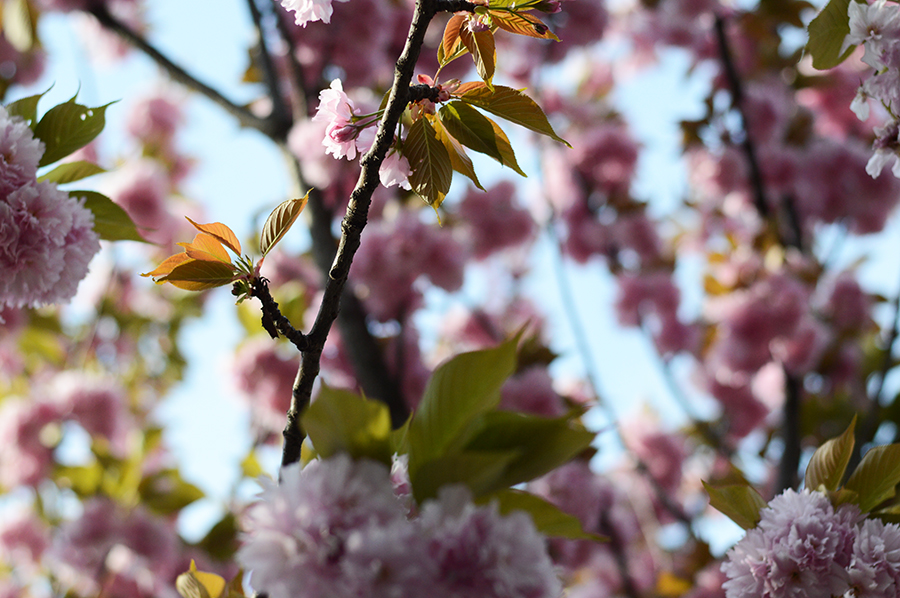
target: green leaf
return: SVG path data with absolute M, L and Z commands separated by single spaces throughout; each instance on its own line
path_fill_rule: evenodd
M 103 194 L 93 191 L 76 190 L 68 192 L 69 196 L 75 198 L 85 198 L 85 207 L 94 214 L 94 230 L 101 239 L 112 241 L 128 240 L 146 242 L 141 236 L 129 215 L 117 204 Z
M 900 443 L 873 447 L 863 457 L 860 463 L 845 485 L 845 489 L 858 493 L 858 506 L 862 512 L 867 513 L 886 500 L 895 496 L 895 488 L 900 481 Z
M 67 163 L 61 164 L 49 172 L 38 177 L 38 181 L 46 181 L 58 184 L 64 184 L 77 181 L 92 176 L 106 172 L 102 167 L 87 161 L 74 161 Z
M 91 142 L 103 129 L 105 125 L 105 110 L 110 104 L 94 108 L 90 108 L 71 101 L 53 107 L 47 111 L 34 128 L 34 135 L 45 143 L 45 152 L 40 161 L 38 166 L 45 166 L 55 162 L 67 156 Z
M 507 515 L 515 511 L 524 511 L 529 515 L 538 531 L 547 537 L 551 537 L 581 540 L 605 541 L 604 537 L 597 534 L 585 532 L 578 518 L 561 510 L 556 506 L 542 498 L 528 492 L 514 489 L 506 489 L 486 496 L 476 501 L 483 503 L 496 501 L 500 514 Z
M 163 515 L 171 515 L 175 514 L 188 505 L 206 496 L 199 488 L 185 481 L 177 470 L 169 468 L 141 480 L 138 490 L 143 505 Z
M 495 411 L 484 415 L 477 430 L 466 444 L 464 450 L 473 452 L 496 451 L 515 451 L 518 456 L 509 464 L 501 477 L 497 481 L 498 486 L 491 490 L 497 490 L 532 480 L 553 470 L 588 448 L 596 436 L 570 417 L 547 418 L 506 411 Z
M 549 137 L 570 147 L 570 144 L 556 134 L 543 111 L 533 100 L 520 91 L 502 86 L 495 86 L 492 90 L 485 83 L 475 82 L 461 85 L 455 95 L 465 102 L 481 108 L 512 122 Z
M 838 489 L 842 480 L 851 457 L 855 441 L 854 436 L 854 431 L 856 420 L 856 415 L 841 436 L 827 441 L 815 451 L 806 470 L 805 479 L 805 487 L 810 490 L 817 490 L 821 487 L 832 492 Z
M 842 53 L 840 51 L 846 36 L 850 33 L 848 8 L 851 0 L 831 0 L 810 23 L 808 29 L 809 39 L 805 51 L 812 56 L 813 67 L 821 70 L 833 68 L 845 60 L 856 47 L 852 46 Z
M 445 128 L 441 120 L 435 118 L 434 126 L 437 136 L 447 149 L 453 170 L 467 176 L 479 189 L 484 190 L 477 177 L 471 160 L 466 153 L 464 148 Z
M 423 117 L 412 124 L 403 146 L 403 152 L 409 163 L 411 171 L 409 181 L 414 191 L 435 209 L 439 207 L 450 188 L 452 177 L 452 167 L 449 154 L 443 143 L 438 139 L 434 128 L 427 117 Z
M 155 280 L 158 283 L 168 282 L 181 289 L 193 291 L 199 291 L 217 287 L 232 283 L 237 278 L 237 272 L 233 266 L 217 261 L 205 261 L 190 259 L 172 268 L 170 273 Z
M 267 219 L 260 237 L 260 249 L 262 257 L 266 256 L 271 249 L 279 242 L 288 231 L 304 208 L 308 200 L 309 190 L 303 198 L 287 200 L 278 205 L 271 213 Z
M 197 545 L 213 558 L 219 561 L 224 562 L 232 559 L 239 546 L 238 538 L 239 528 L 236 518 L 233 513 L 228 512 L 224 515 L 222 519 L 213 526 L 206 535 Z
M 703 485 L 710 497 L 710 505 L 718 510 L 744 529 L 748 530 L 754 528 L 760 520 L 760 511 L 767 506 L 766 502 L 753 487 L 748 484 L 737 484 L 714 487 L 703 481 Z
M 389 411 L 386 405 L 380 401 L 370 400 L 350 391 L 335 389 L 323 385 L 317 397 L 304 412 L 301 419 L 302 425 L 307 432 L 315 450 L 324 459 L 343 452 L 354 458 L 364 457 L 383 462 L 390 467 L 391 461 L 391 423 Z
M 426 462 L 410 470 L 410 480 L 415 500 L 420 504 L 425 500 L 437 497 L 440 487 L 451 484 L 465 484 L 475 497 L 482 496 L 495 490 L 498 486 L 497 481 L 507 467 L 517 456 L 516 452 L 502 451 L 485 453 L 465 452 L 445 455 Z
M 412 473 L 423 463 L 445 456 L 453 447 L 460 448 L 466 439 L 464 433 L 471 428 L 479 416 L 494 409 L 500 401 L 500 388 L 515 369 L 518 336 L 494 348 L 459 354 L 436 369 L 429 380 L 421 402 L 409 425 L 409 468 Z
M 32 128 L 37 125 L 37 108 L 39 100 L 48 92 L 43 93 L 22 98 L 9 104 L 6 108 L 10 116 L 17 116 L 23 118 L 28 125 Z
M 465 102 L 455 100 L 445 104 L 438 112 L 438 116 L 449 133 L 463 145 L 475 151 L 488 155 L 502 164 L 511 168 L 522 176 L 526 176 L 517 163 L 514 152 L 506 136 L 496 123 Z
M 96 494 L 100 488 L 103 478 L 103 467 L 95 461 L 89 465 L 83 466 L 57 466 L 54 471 L 53 477 L 57 484 L 62 488 L 69 488 L 78 496 L 82 498 L 87 498 Z

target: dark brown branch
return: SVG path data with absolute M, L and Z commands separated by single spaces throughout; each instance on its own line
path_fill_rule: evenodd
M 238 120 L 242 126 L 258 130 L 274 140 L 285 137 L 288 129 L 284 127 L 284 123 L 277 123 L 273 120 L 258 117 L 245 108 L 234 103 L 215 89 L 203 83 L 173 62 L 134 30 L 111 14 L 103 4 L 98 4 L 89 10 L 102 26 L 122 37 L 125 41 L 139 49 L 158 64 L 174 80 L 212 101 Z
M 298 350 L 303 351 L 307 349 L 309 344 L 307 338 L 302 332 L 295 329 L 288 319 L 280 312 L 278 304 L 271 295 L 268 288 L 268 281 L 264 278 L 256 278 L 251 282 L 252 288 L 252 296 L 259 298 L 262 305 L 262 320 L 263 326 L 274 339 L 279 333 L 290 341 Z
M 308 115 L 308 105 L 315 98 L 308 93 L 303 65 L 296 59 L 296 45 L 289 29 L 293 26 L 283 18 L 279 0 L 272 0 L 271 6 L 276 22 L 277 29 L 287 48 L 287 60 L 292 80 L 291 93 L 291 98 L 293 110 L 297 118 Z
M 802 393 L 802 382 L 797 377 L 785 371 L 785 387 L 786 393 L 783 414 L 783 427 L 781 436 L 784 444 L 774 495 L 777 495 L 789 488 L 795 488 L 798 484 L 798 472 L 801 454 L 800 440 L 801 436 L 800 425 L 800 408 Z
M 743 86 L 732 57 L 725 30 L 724 21 L 720 15 L 715 16 L 715 28 L 722 62 L 729 85 L 734 106 L 740 116 L 744 135 L 741 145 L 748 163 L 750 174 L 750 184 L 754 198 L 754 206 L 764 220 L 768 218 L 770 212 L 764 188 L 763 180 L 754 144 L 750 133 L 748 120 L 743 105 Z
M 406 43 L 396 65 L 394 79 L 385 112 L 381 119 L 373 146 L 361 159 L 362 169 L 355 188 L 352 193 L 341 227 L 342 233 L 337 252 L 328 273 L 320 309 L 309 335 L 310 349 L 302 354 L 300 368 L 288 417 L 293 430 L 286 429 L 282 465 L 287 465 L 299 459 L 302 431 L 299 431 L 299 413 L 310 401 L 314 381 L 319 372 L 321 353 L 331 327 L 338 315 L 340 302 L 353 258 L 359 246 L 361 233 L 367 222 L 368 211 L 372 195 L 380 183 L 378 171 L 393 141 L 396 126 L 408 102 L 408 90 L 428 26 L 435 15 L 442 0 L 418 0 Z

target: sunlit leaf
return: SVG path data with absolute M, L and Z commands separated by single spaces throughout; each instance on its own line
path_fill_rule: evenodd
M 492 89 L 482 82 L 471 82 L 462 85 L 454 92 L 455 96 L 468 103 L 488 111 L 511 122 L 518 124 L 538 133 L 548 136 L 571 147 L 567 142 L 556 134 L 543 111 L 533 100 L 520 91 L 502 86 L 496 86 Z
M 752 529 L 759 521 L 761 517 L 760 512 L 768 504 L 750 484 L 737 484 L 714 487 L 703 481 L 703 485 L 710 497 L 710 505 L 721 512 L 745 530 Z
M 439 117 L 452 136 L 465 146 L 475 151 L 486 154 L 521 175 L 526 176 L 517 163 L 514 152 L 507 137 L 496 123 L 465 102 L 456 100 L 446 103 L 438 112 Z
M 805 474 L 805 488 L 816 491 L 821 485 L 828 491 L 834 491 L 838 489 L 845 473 L 853 451 L 854 443 L 854 431 L 856 420 L 855 415 L 851 423 L 842 435 L 826 442 L 816 450 L 811 459 Z
M 841 53 L 841 49 L 846 36 L 850 33 L 848 8 L 851 0 L 831 0 L 810 23 L 808 29 L 809 38 L 805 51 L 812 56 L 813 67 L 817 69 L 827 69 L 835 67 L 845 60 L 854 50 L 856 46 L 851 46 Z
M 484 190 L 477 177 L 471 160 L 466 153 L 464 147 L 453 136 L 448 133 L 441 120 L 435 119 L 433 122 L 435 131 L 439 139 L 444 145 L 448 152 L 453 170 L 467 176 L 479 189 Z
M 507 489 L 483 497 L 479 502 L 496 502 L 501 515 L 507 515 L 515 511 L 524 511 L 529 515 L 538 531 L 548 537 L 572 539 L 585 539 L 597 541 L 605 541 L 602 536 L 584 531 L 578 518 L 563 511 L 551 503 L 540 497 L 525 491 L 513 489 Z
M 219 598 L 223 594 L 226 584 L 225 580 L 221 576 L 211 573 L 199 571 L 192 559 L 189 571 L 179 575 L 176 580 L 176 588 L 179 594 L 184 598 Z
M 17 52 L 24 53 L 30 51 L 35 45 L 35 23 L 27 0 L 4 0 L 2 8 L 2 27 L 3 37 Z
M 237 273 L 232 265 L 216 261 L 203 261 L 190 258 L 183 263 L 175 266 L 170 273 L 157 279 L 157 283 L 168 282 L 181 289 L 193 291 L 198 291 L 225 285 L 231 283 L 236 279 Z
M 302 198 L 287 200 L 278 205 L 271 213 L 267 219 L 260 237 L 260 250 L 263 257 L 279 242 L 292 226 L 308 201 L 309 191 Z
M 466 15 L 454 14 L 448 21 L 443 36 L 438 55 L 439 64 L 443 65 L 448 63 L 450 58 L 456 54 L 462 43 L 460 39 L 460 32 L 466 21 Z
M 501 29 L 511 33 L 542 39 L 547 39 L 555 41 L 560 41 L 558 37 L 538 18 L 527 12 L 515 12 L 495 10 L 490 10 L 492 23 Z
M 479 77 L 490 87 L 495 70 L 496 64 L 496 52 L 493 34 L 490 30 L 473 32 L 466 27 L 462 27 L 460 31 L 459 39 L 472 55 Z
M 863 457 L 860 463 L 850 477 L 845 485 L 845 489 L 856 492 L 858 496 L 858 505 L 861 511 L 865 513 L 870 511 L 886 500 L 895 496 L 895 488 L 900 481 L 900 443 L 873 447 Z
M 143 242 L 147 242 L 138 231 L 135 224 L 127 212 L 105 195 L 94 191 L 77 190 L 68 192 L 69 197 L 85 199 L 84 206 L 91 211 L 94 217 L 94 230 L 102 240 L 117 241 L 127 240 Z
M 51 171 L 38 177 L 38 181 L 46 181 L 58 184 L 64 184 L 77 181 L 94 175 L 106 172 L 102 167 L 87 161 L 74 161 L 59 165 Z
M 190 258 L 203 261 L 216 261 L 231 264 L 231 259 L 226 249 L 218 239 L 207 233 L 202 232 L 198 232 L 191 243 L 177 243 L 177 245 L 184 247 L 186 255 Z
M 94 108 L 84 106 L 71 101 L 55 106 L 46 112 L 34 128 L 34 136 L 45 143 L 45 151 L 40 161 L 39 166 L 51 164 L 67 156 L 91 142 L 103 129 L 105 125 L 105 111 L 110 104 Z
M 408 180 L 414 191 L 433 207 L 438 208 L 449 190 L 452 180 L 452 167 L 449 154 L 443 143 L 438 139 L 433 127 L 427 118 L 421 118 L 412 124 L 403 147 L 403 152 L 409 162 L 411 173 Z
M 189 261 L 194 261 L 186 253 L 182 252 L 182 253 L 175 254 L 167 258 L 155 269 L 150 272 L 142 273 L 141 276 L 146 277 L 153 277 L 158 284 L 165 282 L 156 278 L 165 276 L 171 273 L 174 268 Z
M 224 245 L 230 249 L 237 255 L 241 255 L 241 246 L 239 241 L 233 231 L 226 225 L 218 222 L 206 224 L 200 224 L 194 221 L 190 217 L 185 218 L 199 231 L 204 232 L 213 236 Z

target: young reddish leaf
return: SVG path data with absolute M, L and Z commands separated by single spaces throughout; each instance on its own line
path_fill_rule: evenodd
M 524 12 L 515 12 L 495 10 L 490 10 L 489 13 L 494 24 L 501 29 L 511 33 L 542 39 L 549 39 L 555 41 L 560 41 L 558 37 L 539 19 L 530 13 Z
M 847 482 L 844 488 L 858 494 L 858 505 L 861 511 L 865 513 L 869 512 L 881 503 L 895 495 L 895 488 L 900 481 L 900 443 L 883 446 L 877 446 L 871 449 L 865 454 L 860 463 Z
M 241 246 L 239 241 L 233 231 L 227 226 L 219 222 L 206 224 L 200 224 L 194 221 L 190 217 L 185 217 L 195 228 L 216 238 L 217 240 L 230 249 L 237 255 L 241 255 Z
M 753 487 L 748 484 L 739 484 L 714 487 L 704 481 L 703 485 L 710 497 L 710 505 L 721 512 L 745 530 L 753 529 L 760 520 L 760 511 L 767 506 L 766 502 Z
M 468 177 L 479 189 L 484 190 L 477 177 L 471 160 L 467 155 L 463 146 L 447 130 L 440 119 L 433 119 L 434 127 L 438 138 L 444 145 L 448 152 L 452 168 L 456 171 Z
M 449 19 L 444 32 L 442 42 L 439 48 L 438 60 L 441 66 L 449 62 L 448 58 L 454 56 L 461 45 L 460 34 L 462 27 L 464 27 L 466 20 L 466 16 L 457 14 Z
M 855 415 L 850 424 L 841 436 L 827 441 L 815 451 L 806 470 L 805 479 L 805 487 L 810 490 L 817 490 L 821 486 L 832 492 L 837 490 L 843 478 L 854 448 L 854 431 L 856 420 Z
M 462 101 L 452 101 L 442 106 L 438 113 L 439 117 L 449 133 L 465 146 L 475 151 L 486 154 L 504 165 L 509 167 L 522 176 L 526 176 L 517 163 L 514 153 L 508 139 L 496 123 L 483 115 L 476 109 Z
M 199 291 L 232 283 L 238 275 L 237 270 L 231 265 L 216 261 L 204 261 L 188 258 L 188 260 L 172 268 L 170 273 L 156 280 L 157 283 L 168 282 L 179 288 L 186 290 Z
M 70 101 L 54 107 L 47 111 L 34 128 L 34 136 L 45 143 L 45 151 L 39 162 L 39 166 L 45 166 L 63 158 L 91 142 L 101 132 L 105 125 L 105 111 L 109 104 L 100 107 L 92 108 Z
M 191 243 L 178 243 L 176 244 L 185 248 L 185 252 L 190 258 L 202 261 L 219 261 L 227 264 L 231 264 L 231 259 L 226 249 L 217 238 L 207 233 L 202 232 L 198 232 L 194 239 Z
M 140 274 L 144 277 L 154 277 L 154 281 L 158 284 L 162 284 L 164 281 L 157 278 L 165 276 L 171 273 L 174 268 L 187 262 L 193 260 L 185 253 L 178 253 L 166 258 L 157 268 L 150 272 Z
M 105 195 L 94 191 L 75 190 L 67 192 L 69 196 L 77 199 L 84 198 L 84 207 L 91 211 L 94 217 L 94 230 L 102 240 L 114 241 L 127 240 L 143 242 L 147 242 L 139 233 L 135 224 L 127 212 Z
M 73 182 L 98 174 L 106 172 L 102 167 L 87 161 L 75 161 L 61 164 L 48 173 L 38 177 L 38 182 L 47 181 L 59 184 L 63 184 Z
M 811 22 L 808 27 L 808 42 L 805 48 L 805 52 L 812 56 L 812 63 L 814 68 L 823 70 L 833 68 L 845 60 L 855 48 L 855 45 L 840 53 L 844 39 L 850 33 L 848 8 L 852 0 L 831 0 Z
M 304 208 L 308 200 L 309 190 L 303 198 L 287 200 L 278 205 L 270 214 L 264 226 L 260 239 L 260 249 L 262 257 L 265 257 L 268 253 L 281 239 L 288 231 Z
M 546 135 L 570 147 L 570 144 L 556 134 L 543 111 L 533 100 L 520 91 L 502 86 L 494 86 L 493 90 L 484 83 L 475 82 L 461 85 L 454 95 L 464 101 L 541 134 Z
M 475 32 L 470 31 L 466 26 L 460 29 L 460 39 L 467 49 L 472 55 L 479 77 L 491 88 L 491 81 L 495 71 L 496 61 L 496 52 L 493 34 L 490 30 Z
M 438 138 L 428 118 L 422 118 L 412 124 L 403 147 L 404 154 L 407 158 L 412 172 L 409 177 L 409 181 L 414 191 L 435 209 L 439 207 L 450 187 L 452 179 L 452 167 L 448 151 Z

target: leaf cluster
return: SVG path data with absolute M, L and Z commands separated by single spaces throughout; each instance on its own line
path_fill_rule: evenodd
M 38 119 L 38 104 L 46 92 L 14 101 L 5 107 L 10 116 L 22 118 L 31 129 L 35 138 L 43 142 L 45 149 L 38 167 L 51 166 L 92 142 L 102 131 L 105 125 L 105 111 L 112 103 L 97 107 L 89 107 L 76 102 L 77 95 L 66 102 L 50 108 Z M 67 192 L 71 198 L 84 199 L 84 205 L 94 215 L 94 230 L 101 239 L 112 241 L 126 240 L 144 241 L 132 220 L 125 211 L 108 197 L 96 191 L 72 190 Z M 106 171 L 101 166 L 85 160 L 77 160 L 60 164 L 38 176 L 38 182 L 48 182 L 60 185 L 72 183 Z
M 866 452 L 859 464 L 844 482 L 855 444 L 854 432 L 856 421 L 855 417 L 843 434 L 824 443 L 814 453 L 807 468 L 804 482 L 806 489 L 826 494 L 834 506 L 845 504 L 854 504 L 867 516 L 895 522 L 900 521 L 900 501 L 897 497 L 896 487 L 900 482 L 900 443 L 874 447 Z M 704 482 L 704 486 L 710 496 L 710 504 L 745 529 L 754 528 L 760 519 L 760 511 L 766 507 L 766 501 L 746 481 L 736 484 L 713 486 Z
M 572 538 L 598 538 L 583 531 L 578 521 L 537 496 L 512 488 L 547 473 L 588 449 L 595 435 L 581 425 L 578 410 L 558 418 L 546 418 L 499 410 L 500 388 L 516 367 L 518 336 L 495 348 L 459 354 L 435 370 L 429 381 L 418 409 L 400 429 L 392 432 L 388 406 L 352 392 L 325 387 L 301 417 L 316 455 L 323 458 L 344 452 L 353 457 L 374 459 L 390 466 L 393 453 L 406 454 L 413 497 L 419 502 L 436 497 L 441 486 L 463 483 L 482 502 L 497 501 L 500 511 L 523 510 L 531 515 L 539 531 L 548 535 Z
M 259 270 L 266 256 L 290 229 L 306 205 L 309 192 L 302 198 L 287 200 L 278 205 L 269 215 L 260 236 L 259 250 L 262 257 L 254 264 L 249 257 L 243 256 L 240 242 L 234 232 L 227 225 L 217 222 L 204 225 L 186 218 L 198 231 L 191 243 L 178 243 L 185 251 L 166 258 L 157 268 L 140 276 L 152 277 L 157 284 L 170 283 L 183 290 L 200 291 L 238 282 L 238 303 L 251 295 L 251 283 L 259 279 Z M 234 260 L 229 254 L 229 250 L 235 255 Z

